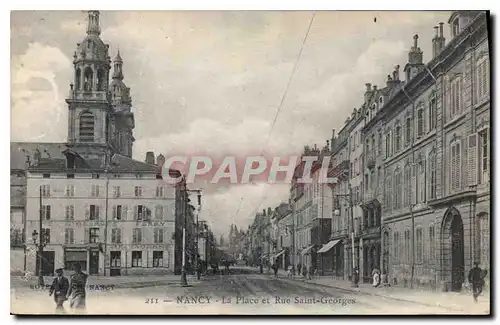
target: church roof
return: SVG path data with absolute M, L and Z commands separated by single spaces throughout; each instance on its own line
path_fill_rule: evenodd
M 37 150 L 40 154 L 40 158 L 64 158 L 64 155 L 62 153 L 66 148 L 65 143 L 34 142 L 10 142 L 10 166 L 11 170 L 25 170 L 35 161 L 34 157 Z
M 57 157 L 59 158 L 41 158 L 36 166 L 26 167 L 26 170 L 33 172 L 41 172 L 80 173 L 101 172 L 105 172 L 105 167 L 101 160 L 91 159 L 83 159 L 83 164 L 78 168 L 67 168 L 66 163 L 66 158 Z M 135 173 L 158 174 L 162 174 L 162 169 L 160 166 L 152 165 L 118 154 L 114 154 L 111 159 L 111 164 L 108 169 L 108 173 Z M 169 175 L 174 178 L 182 176 L 178 170 L 173 169 L 169 169 Z M 66 154 L 73 154 L 81 157 L 74 149 L 67 149 L 63 151 Z

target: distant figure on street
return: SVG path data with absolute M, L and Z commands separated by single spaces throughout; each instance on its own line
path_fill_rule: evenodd
M 200 280 L 201 274 L 203 270 L 203 261 L 198 261 L 197 266 L 197 279 Z
M 263 273 L 263 265 L 261 262 L 259 266 L 260 272 L 262 275 Z
M 353 273 L 354 281 L 355 286 L 358 286 L 360 278 L 359 271 L 358 267 L 355 267 L 354 270 L 354 275 Z
M 308 274 L 307 270 L 307 266 L 303 266 L 302 269 L 302 274 L 305 280 L 306 278 L 307 280 L 307 272 Z
M 302 274 L 301 273 L 302 266 L 300 262 L 297 266 L 298 275 Z
M 272 266 L 272 268 L 274 272 L 274 276 L 277 277 L 278 269 L 278 267 L 276 263 L 273 263 Z
M 375 267 L 372 272 L 372 286 L 374 287 L 378 287 L 380 284 L 380 271 L 379 269 Z
M 63 305 L 64 301 L 67 299 L 66 296 L 69 289 L 69 282 L 67 278 L 63 276 L 63 269 L 56 269 L 56 275 L 57 275 L 54 279 L 49 291 L 49 297 L 54 293 L 54 298 L 56 305 L 56 314 L 64 314 L 65 312 Z
M 472 285 L 473 295 L 474 301 L 477 302 L 477 298 L 482 292 L 485 283 L 484 279 L 487 275 L 487 271 L 480 268 L 478 261 L 474 263 L 475 266 L 470 271 L 468 275 L 468 279 L 470 284 Z
M 71 277 L 69 286 L 69 290 L 67 296 L 70 300 L 70 307 L 78 312 L 85 310 L 86 306 L 86 291 L 85 287 L 87 282 L 88 275 L 82 272 L 80 263 L 75 264 L 75 273 Z

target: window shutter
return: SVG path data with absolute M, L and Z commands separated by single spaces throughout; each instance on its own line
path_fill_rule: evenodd
M 115 205 L 114 204 L 112 212 L 112 216 L 113 220 L 116 220 L 117 218 L 117 206 Z
M 469 186 L 473 186 L 477 184 L 477 173 L 478 175 L 477 169 L 478 161 L 477 152 L 478 147 L 477 143 L 478 138 L 477 134 L 473 134 L 468 136 L 468 147 L 467 151 L 468 159 L 468 184 Z
M 148 264 L 147 266 L 148 258 L 148 252 L 146 251 L 142 251 L 142 265 L 139 265 L 145 268 L 147 268 Z
M 128 211 L 128 207 L 126 205 L 122 205 L 122 210 L 121 214 L 122 212 L 121 219 L 122 221 L 127 220 Z
M 100 209 L 99 205 L 96 205 L 95 208 L 95 215 L 96 213 L 95 218 L 97 220 L 99 220 L 101 216 L 100 215 L 100 211 L 99 207 Z
M 90 206 L 87 204 L 86 203 L 84 208 L 85 210 L 85 220 L 89 220 L 90 216 Z
M 65 243 L 68 244 L 70 243 L 69 238 L 69 229 L 66 229 L 65 232 Z
M 85 228 L 84 232 L 84 236 L 83 243 L 85 244 L 89 243 L 90 232 L 89 228 Z
M 138 206 L 134 206 L 133 220 L 138 220 Z

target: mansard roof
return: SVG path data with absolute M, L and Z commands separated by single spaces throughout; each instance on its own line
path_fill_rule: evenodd
M 10 170 L 27 170 L 35 160 L 35 156 L 39 153 L 41 159 L 46 158 L 64 158 L 63 151 L 66 147 L 64 143 L 38 142 L 10 142 Z

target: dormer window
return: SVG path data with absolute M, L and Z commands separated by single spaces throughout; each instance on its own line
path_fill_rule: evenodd
M 383 97 L 381 97 L 380 96 L 379 101 L 380 106 L 383 105 Z

